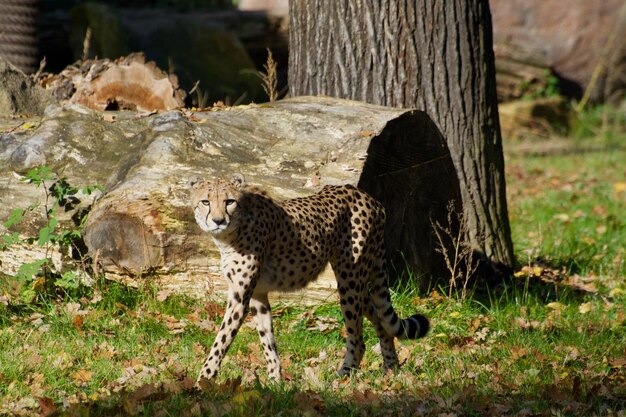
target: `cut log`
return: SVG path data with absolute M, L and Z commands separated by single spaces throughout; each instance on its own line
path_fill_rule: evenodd
M 449 201 L 460 201 L 458 183 L 449 153 L 441 134 L 425 113 L 412 110 L 388 108 L 351 101 L 318 97 L 299 97 L 270 104 L 225 109 L 221 111 L 186 113 L 175 111 L 136 119 L 119 112 L 116 123 L 107 122 L 93 114 L 84 115 L 66 111 L 43 120 L 39 129 L 13 146 L 13 169 L 22 171 L 28 168 L 28 152 L 37 150 L 38 162 L 56 164 L 57 171 L 65 168 L 71 183 L 79 178 L 81 170 L 89 178 L 106 185 L 106 192 L 90 211 L 84 235 L 91 254 L 107 277 L 140 281 L 144 277 L 157 277 L 163 285 L 176 287 L 188 293 L 202 295 L 225 287 L 219 269 L 219 253 L 209 234 L 202 232 L 195 223 L 188 199 L 187 181 L 194 177 L 230 176 L 233 172 L 242 172 L 249 183 L 262 187 L 278 200 L 312 194 L 327 184 L 356 184 L 386 205 L 388 218 L 386 241 L 389 257 L 398 274 L 406 271 L 406 264 L 420 274 L 446 276 L 444 265 L 436 252 L 431 220 L 444 222 Z M 316 303 L 332 296 L 336 281 L 328 269 L 313 287 L 289 297 Z M 63 160 L 55 159 L 54 141 L 65 141 L 78 151 L 66 150 Z M 47 134 L 51 145 L 40 149 L 36 146 Z M 72 140 L 59 133 L 71 126 L 74 131 Z M 93 148 L 80 147 L 79 141 L 98 142 Z
M 169 75 L 158 68 L 153 61 L 146 62 L 143 54 L 137 53 L 112 61 L 108 59 L 92 60 L 77 63 L 68 67 L 57 75 L 47 75 L 40 80 L 41 84 L 51 91 L 60 102 L 68 101 L 72 103 L 76 103 L 98 110 L 128 110 L 151 111 L 169 110 L 183 106 L 185 95 L 184 91 L 178 88 L 178 81 L 175 75 Z

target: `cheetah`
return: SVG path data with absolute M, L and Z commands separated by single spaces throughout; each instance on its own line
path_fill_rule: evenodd
M 191 201 L 196 221 L 202 230 L 211 234 L 221 254 L 221 270 L 228 283 L 228 301 L 223 320 L 209 354 L 198 376 L 198 381 L 214 378 L 226 353 L 248 312 L 252 315 L 263 348 L 269 378 L 278 381 L 281 377 L 281 368 L 274 337 L 268 291 L 293 291 L 304 287 L 316 278 L 329 261 L 336 277 L 341 307 L 347 334 L 347 348 L 342 366 L 337 372 L 340 377 L 358 368 L 365 350 L 362 333 L 363 315 L 371 321 L 379 338 L 385 371 L 399 367 L 393 338 L 414 339 L 424 337 L 429 329 L 429 321 L 425 316 L 417 314 L 401 320 L 392 307 L 387 282 L 387 273 L 383 238 L 385 215 L 383 206 L 369 195 L 351 185 L 325 186 L 318 194 L 277 202 L 261 191 L 246 184 L 242 175 L 236 174 L 231 180 L 191 181 Z

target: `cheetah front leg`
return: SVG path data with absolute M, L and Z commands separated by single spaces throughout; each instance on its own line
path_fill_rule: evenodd
M 255 323 L 261 342 L 267 364 L 267 372 L 269 377 L 276 381 L 280 380 L 281 376 L 281 369 L 280 362 L 276 347 L 272 323 L 271 307 L 270 306 L 267 293 L 260 294 L 254 293 L 250 302 L 250 311 Z
M 241 282 L 237 283 L 230 282 L 228 296 L 229 301 L 226 309 L 223 321 L 219 329 L 209 355 L 201 369 L 196 384 L 198 387 L 202 379 L 210 380 L 216 376 L 222 361 L 231 344 L 242 324 L 248 312 L 253 289 L 253 285 Z

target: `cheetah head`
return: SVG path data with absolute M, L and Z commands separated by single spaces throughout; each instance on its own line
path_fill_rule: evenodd
M 227 181 L 220 179 L 216 179 L 208 181 L 191 180 L 191 201 L 194 212 L 195 218 L 202 230 L 210 233 L 217 237 L 227 231 L 237 213 L 239 199 L 241 198 L 241 190 L 244 183 L 244 177 L 240 174 L 235 174 L 231 180 Z

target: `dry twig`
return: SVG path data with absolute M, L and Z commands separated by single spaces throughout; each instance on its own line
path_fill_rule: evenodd
M 268 96 L 270 102 L 275 102 L 278 96 L 277 85 L 277 64 L 273 57 L 271 50 L 267 47 L 268 55 L 267 60 L 263 67 L 265 72 L 258 71 L 257 76 L 261 79 L 263 88 Z
M 458 214 L 455 210 L 454 203 L 450 202 L 447 208 L 447 225 L 442 225 L 436 221 L 431 223 L 436 237 L 438 246 L 435 250 L 442 254 L 447 268 L 450 274 L 449 280 L 448 297 L 451 298 L 454 291 L 458 290 L 458 286 L 462 285 L 460 294 L 461 299 L 465 299 L 467 295 L 467 287 L 470 280 L 478 267 L 473 258 L 473 251 L 466 239 L 468 232 L 468 226 L 464 219 L 462 214 Z M 458 228 L 453 227 L 458 222 Z
M 85 36 L 83 41 L 82 60 L 83 62 L 87 60 L 89 56 L 89 52 L 91 44 L 92 35 L 92 31 L 90 27 L 88 27 L 86 31 Z

